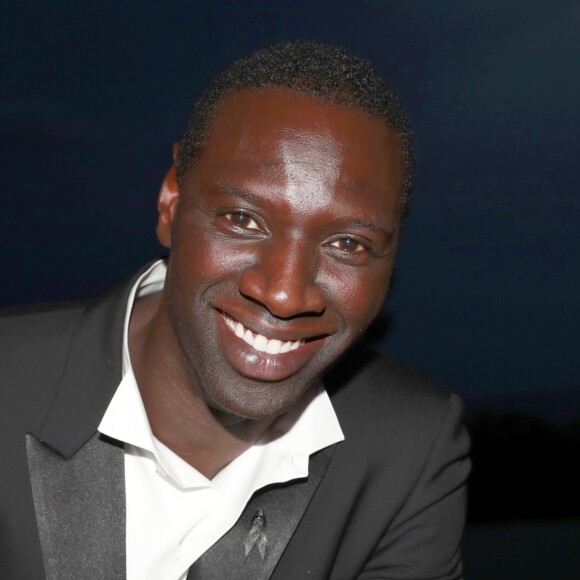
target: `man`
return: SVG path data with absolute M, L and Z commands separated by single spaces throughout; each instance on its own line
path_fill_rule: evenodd
M 461 404 L 430 378 L 361 349 L 346 353 L 380 311 L 389 284 L 400 228 L 409 200 L 412 164 L 411 133 L 398 99 L 367 63 L 336 48 L 316 43 L 295 42 L 264 49 L 234 64 L 209 85 L 195 107 L 159 195 L 157 237 L 169 251 L 168 259 L 145 267 L 130 282 L 88 303 L 35 307 L 5 312 L 2 324 L 2 540 L 0 544 L 2 578 L 204 579 L 209 578 L 451 579 L 461 577 L 460 540 L 464 517 L 467 441 L 460 423 Z

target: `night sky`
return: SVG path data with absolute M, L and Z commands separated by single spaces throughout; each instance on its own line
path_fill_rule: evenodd
M 154 235 L 156 195 L 192 102 L 209 78 L 236 57 L 272 42 L 297 38 L 317 39 L 342 45 L 371 61 L 400 93 L 414 125 L 418 149 L 418 174 L 412 213 L 401 243 L 393 287 L 385 309 L 392 323 L 379 348 L 437 376 L 466 398 L 542 390 L 580 389 L 579 325 L 580 321 L 580 197 L 577 192 L 580 121 L 580 3 L 571 0 L 381 1 L 203 1 L 125 2 L 102 0 L 96 3 L 22 1 L 3 8 L 0 118 L 3 210 L 0 220 L 1 304 L 94 296 L 163 252 Z

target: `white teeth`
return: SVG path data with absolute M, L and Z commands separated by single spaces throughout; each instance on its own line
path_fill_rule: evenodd
M 300 340 L 292 341 L 281 341 L 277 339 L 270 339 L 260 334 L 255 334 L 240 323 L 235 321 L 225 314 L 224 319 L 228 327 L 240 338 L 255 349 L 261 352 L 265 352 L 269 354 L 277 354 L 286 353 L 298 349 L 304 342 Z
M 227 325 L 235 332 L 236 328 L 236 326 L 233 320 L 225 315 L 224 314 L 224 319 Z
M 254 340 L 253 347 L 257 350 L 261 352 L 265 352 L 267 347 L 268 341 L 268 340 L 265 336 L 259 334 L 257 334 Z
M 279 354 L 282 346 L 282 342 L 279 340 L 275 339 L 271 339 L 268 343 L 266 348 L 266 352 L 270 354 Z

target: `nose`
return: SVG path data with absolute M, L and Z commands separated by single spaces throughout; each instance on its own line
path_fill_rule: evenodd
M 300 239 L 278 243 L 265 244 L 257 255 L 254 263 L 243 271 L 239 279 L 239 290 L 245 297 L 261 304 L 276 318 L 286 319 L 302 315 L 322 314 L 326 305 L 325 294 L 317 283 L 318 257 Z

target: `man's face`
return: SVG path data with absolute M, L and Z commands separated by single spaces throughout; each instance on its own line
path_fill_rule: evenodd
M 158 229 L 161 241 L 172 240 L 164 303 L 189 370 L 191 386 L 214 410 L 254 419 L 276 416 L 289 409 L 336 359 L 359 337 L 380 310 L 390 279 L 399 231 L 402 161 L 398 139 L 383 121 L 358 110 L 320 100 L 289 89 L 241 90 L 227 97 L 216 111 L 202 155 L 187 175 L 176 202 L 166 210 Z

